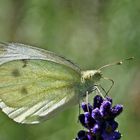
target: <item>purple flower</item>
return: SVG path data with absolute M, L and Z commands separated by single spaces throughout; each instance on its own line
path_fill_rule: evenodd
M 96 123 L 93 128 L 92 132 L 96 135 L 100 134 L 102 130 L 100 124 Z
M 85 130 L 80 130 L 77 135 L 78 135 L 78 138 L 83 139 L 87 139 L 88 137 L 87 136 L 87 132 L 83 131 Z
M 121 138 L 121 134 L 117 131 L 111 132 L 113 133 L 108 133 L 104 131 L 102 134 L 102 136 L 103 140 L 119 140 Z
M 105 128 L 106 132 L 110 132 L 115 131 L 118 127 L 118 123 L 114 120 L 108 120 L 110 121 L 106 121 L 105 126 Z
M 100 107 L 102 102 L 103 102 L 103 98 L 101 96 L 97 95 L 94 97 L 94 101 L 93 106 L 95 108 L 99 108 Z
M 93 108 L 92 114 L 92 118 L 96 119 L 94 120 L 98 120 L 102 119 L 102 116 L 100 111 L 99 108 L 95 108 L 94 110 Z
M 90 106 L 89 102 L 88 105 L 84 102 L 83 101 L 81 106 L 84 112 L 90 112 L 91 113 L 93 108 L 91 104 Z
M 109 117 L 111 106 L 111 102 L 110 102 L 106 100 L 104 101 L 103 102 L 100 107 L 100 111 L 102 115 L 102 117 L 107 119 Z
M 112 106 L 111 113 L 114 118 L 115 117 L 119 115 L 123 110 L 123 106 L 118 104 L 116 105 L 113 107 Z
M 109 101 L 112 105 L 113 100 L 112 102 L 112 98 L 108 97 L 107 96 L 105 100 Z
M 121 105 L 116 105 L 112 107 L 112 100 L 110 97 L 106 97 L 104 100 L 101 96 L 97 95 L 94 97 L 94 101 L 93 106 L 90 104 L 88 103 L 87 105 L 84 101 L 81 106 L 84 112 L 84 113 L 79 115 L 79 119 L 81 123 L 87 130 L 81 130 L 78 132 L 76 140 L 119 140 L 121 137 L 121 133 L 116 130 L 118 128 L 118 124 L 115 120 L 115 119 L 123 110 L 123 106 Z

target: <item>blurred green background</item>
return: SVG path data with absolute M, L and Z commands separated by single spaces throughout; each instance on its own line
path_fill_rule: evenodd
M 108 63 L 132 56 L 135 57 L 134 61 L 128 62 L 121 66 L 116 66 L 104 69 L 104 75 L 110 77 L 115 80 L 115 85 L 109 95 L 114 98 L 114 103 L 119 103 L 124 105 L 124 111 L 118 119 L 120 124 L 119 129 L 122 132 L 123 136 L 122 140 L 140 140 L 140 106 L 139 108 L 140 101 L 140 60 L 140 0 L 59 0 L 0 0 L 0 40 L 8 42 L 18 42 L 32 45 L 44 48 L 70 59 L 77 64 L 84 70 L 89 69 L 95 69 Z M 77 123 L 78 111 L 78 105 L 77 105 L 59 114 L 51 120 L 42 123 L 38 125 L 24 125 L 18 124 L 9 119 L 7 116 L 0 111 L 0 140 L 71 140 L 76 137 L 78 130 L 83 128 Z M 103 86 L 107 87 L 110 83 L 104 81 Z

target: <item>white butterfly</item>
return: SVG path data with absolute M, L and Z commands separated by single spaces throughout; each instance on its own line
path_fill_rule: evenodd
M 81 71 L 81 69 L 73 63 L 66 59 L 51 52 L 45 50 L 30 46 L 16 43 L 11 43 L 7 44 L 1 43 L 0 46 L 0 107 L 4 113 L 5 113 L 11 118 L 15 121 L 21 123 L 38 123 L 43 120 L 49 119 L 57 113 L 72 105 L 78 103 L 81 98 L 86 95 L 86 92 L 90 93 L 94 88 L 94 84 L 99 81 L 102 75 L 100 70 L 95 70 Z

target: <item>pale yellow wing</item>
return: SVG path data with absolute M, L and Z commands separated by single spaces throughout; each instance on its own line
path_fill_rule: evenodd
M 57 56 L 52 53 L 54 55 L 53 57 L 49 51 L 49 58 L 47 52 L 29 47 L 29 48 L 23 45 L 14 44 L 14 46 L 9 45 L 5 46 L 3 44 L 0 48 L 0 104 L 0 108 L 11 118 L 17 122 L 24 123 L 37 123 L 44 119 L 48 119 L 57 112 L 63 109 L 71 104 L 78 102 L 79 95 L 78 90 L 80 82 L 80 69 L 74 65 L 70 62 L 61 57 Z M 30 52 L 25 53 L 25 49 Z

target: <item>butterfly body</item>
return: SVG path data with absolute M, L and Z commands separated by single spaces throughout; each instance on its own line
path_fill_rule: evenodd
M 0 44 L 0 107 L 4 113 L 5 113 L 12 119 L 17 122 L 22 123 L 30 124 L 37 123 L 41 122 L 42 120 L 49 119 L 57 113 L 63 110 L 69 106 L 79 103 L 80 99 L 86 95 L 86 92 L 91 92 L 94 87 L 95 83 L 100 80 L 101 76 L 101 72 L 97 70 L 82 71 L 79 67 L 70 61 L 66 59 L 51 52 L 45 50 L 30 46 L 16 43 L 10 43 L 8 44 Z

